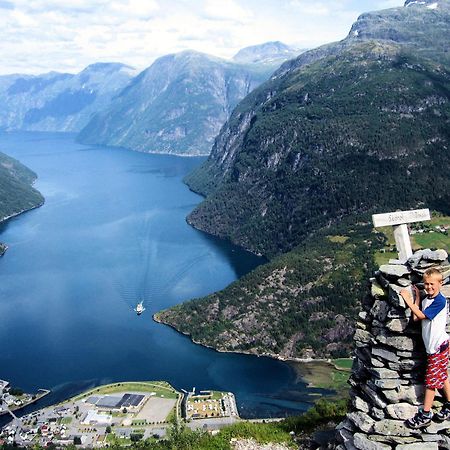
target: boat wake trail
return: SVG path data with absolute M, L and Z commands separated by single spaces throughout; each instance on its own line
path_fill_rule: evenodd
M 136 311 L 137 305 L 142 302 L 142 306 L 146 309 L 156 300 L 161 304 L 161 299 L 185 279 L 188 274 L 208 257 L 208 251 L 192 255 L 177 255 L 176 264 L 166 257 L 167 252 L 162 247 L 160 236 L 152 234 L 151 217 L 147 215 L 137 234 L 134 244 L 126 250 L 129 263 L 128 270 L 123 271 L 119 276 L 113 276 L 113 284 L 121 299 L 131 311 Z

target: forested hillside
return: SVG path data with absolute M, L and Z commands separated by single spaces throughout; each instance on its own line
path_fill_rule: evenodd
M 382 239 L 371 232 L 371 227 L 368 223 L 355 225 L 349 220 L 337 226 L 316 233 L 293 250 L 274 259 L 269 263 L 258 268 L 222 291 L 201 299 L 195 299 L 157 314 L 155 319 L 168 324 L 188 335 L 196 342 L 219 350 L 271 355 L 283 358 L 303 357 L 337 357 L 349 355 L 354 329 L 354 318 L 357 313 L 361 296 L 367 285 L 366 274 L 373 269 L 372 259 L 367 257 L 367 253 L 379 247 Z
M 218 295 L 161 313 L 162 320 L 214 347 L 282 355 L 288 345 L 290 356 L 304 355 L 308 347 L 318 354 L 330 354 L 336 351 L 336 343 L 348 341 L 348 336 L 336 332 L 337 323 L 352 324 L 364 290 L 361 284 L 370 274 L 374 236 L 370 232 L 370 214 L 399 208 L 412 209 L 422 205 L 448 213 L 450 209 L 450 153 L 450 73 L 446 48 L 450 34 L 450 8 L 447 0 L 424 2 L 360 16 L 346 40 L 307 53 L 281 67 L 274 76 L 240 103 L 216 140 L 211 156 L 205 164 L 187 178 L 188 186 L 208 197 L 187 218 L 195 227 L 224 238 L 272 259 L 271 263 Z M 259 307 L 268 285 L 274 289 L 264 307 Z M 206 322 L 207 337 L 200 337 L 195 325 Z M 237 343 L 234 334 L 224 331 L 230 327 L 245 335 Z M 298 294 L 290 292 L 297 285 L 289 279 L 295 276 L 300 281 Z M 340 256 L 339 245 L 346 249 L 346 258 Z M 318 279 L 309 271 L 312 266 L 318 274 Z
M 432 207 L 448 204 L 448 152 L 445 143 L 449 142 L 450 73 L 431 61 L 419 59 L 395 45 L 369 42 L 354 46 L 339 55 L 325 58 L 270 84 L 278 95 L 265 102 L 267 90 L 263 89 L 251 96 L 257 105 L 252 111 L 237 109 L 227 129 L 240 128 L 242 115 L 252 115 L 238 152 L 217 178 L 220 182 L 207 198 L 189 217 L 189 222 L 199 229 L 224 237 L 255 252 L 272 256 L 291 249 L 311 232 L 345 215 L 391 208 L 406 208 L 423 200 Z M 205 171 L 224 169 L 217 166 L 215 158 L 211 158 L 200 171 L 187 180 L 194 190 L 206 192 L 202 184 L 210 181 Z M 443 188 L 439 192 L 429 189 L 429 173 L 431 169 L 436 183 Z
M 38 206 L 44 202 L 44 199 L 38 191 L 31 186 L 36 178 L 36 174 L 16 160 L 0 152 L 0 222 L 11 216 L 15 215 Z M 0 254 L 2 254 L 5 248 L 0 242 Z

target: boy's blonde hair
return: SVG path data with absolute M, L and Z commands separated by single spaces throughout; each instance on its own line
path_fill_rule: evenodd
M 436 268 L 430 268 L 426 270 L 423 275 L 423 278 L 435 277 L 442 281 L 443 279 L 442 273 Z

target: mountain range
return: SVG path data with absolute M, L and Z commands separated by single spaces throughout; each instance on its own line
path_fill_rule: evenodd
M 282 62 L 301 52 L 278 41 L 241 49 L 233 59 L 227 60 L 192 51 L 163 56 L 141 73 L 131 67 L 118 63 L 98 63 L 90 65 L 77 74 L 51 72 L 43 75 L 25 75 L 17 74 L 0 76 L 0 100 L 3 107 L 0 113 L 0 129 L 9 130 L 51 131 L 80 133 L 78 139 L 82 143 L 122 146 L 134 150 L 161 153 L 190 154 L 209 154 L 213 140 L 237 103 L 253 89 L 267 79 Z
M 94 113 L 106 107 L 114 96 L 136 75 L 136 71 L 130 67 L 119 63 L 97 63 L 89 66 L 77 74 L 72 74 L 52 72 L 41 75 L 10 75 L 0 76 L 0 99 L 2 106 L 0 113 L 0 129 L 11 130 L 77 132 L 86 125 Z
M 231 61 L 192 51 L 186 51 L 161 57 L 131 82 L 111 103 L 110 107 L 96 114 L 78 136 L 79 141 L 86 144 L 99 144 L 122 147 L 145 152 L 196 155 L 209 155 L 214 139 L 238 102 L 256 87 L 268 78 L 281 63 L 299 53 L 280 42 L 271 42 L 240 50 Z
M 424 205 L 450 214 L 450 154 L 450 80 L 448 46 L 450 35 L 450 5 L 448 0 L 435 1 L 406 2 L 405 6 L 361 15 L 344 40 L 315 49 L 283 64 L 268 81 L 248 95 L 236 108 L 216 139 L 209 159 L 185 180 L 191 189 L 207 197 L 188 217 L 188 221 L 197 228 L 230 241 L 269 258 L 270 262 L 223 291 L 161 312 L 155 318 L 191 336 L 195 341 L 222 350 L 274 355 L 284 357 L 334 356 L 348 352 L 355 318 L 365 291 L 364 284 L 373 269 L 372 254 L 382 238 L 371 230 L 370 213 L 413 208 Z

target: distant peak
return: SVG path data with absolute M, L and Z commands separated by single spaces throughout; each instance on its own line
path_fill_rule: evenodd
M 438 7 L 439 2 L 436 0 L 406 0 L 404 6 L 407 7 L 415 5 L 421 5 L 425 6 L 430 9 L 437 9 Z
M 243 63 L 254 62 L 262 62 L 265 60 L 276 58 L 288 58 L 296 55 L 299 51 L 279 41 L 272 41 L 264 43 L 246 47 L 238 51 L 232 59 L 237 62 Z
M 91 64 L 84 69 L 83 72 L 102 72 L 109 71 L 107 72 L 115 71 L 119 71 L 123 69 L 126 69 L 131 71 L 136 70 L 132 67 L 121 63 L 111 62 L 99 62 Z
M 160 57 L 155 60 L 155 63 L 165 63 L 169 61 L 180 63 L 192 62 L 199 61 L 213 61 L 218 62 L 223 61 L 222 59 L 205 53 L 194 50 L 189 49 L 185 50 L 179 52 L 166 55 Z
M 202 57 L 211 58 L 212 56 L 205 53 L 190 49 L 186 49 L 188 50 L 185 50 L 175 54 L 175 56 L 188 57 Z

